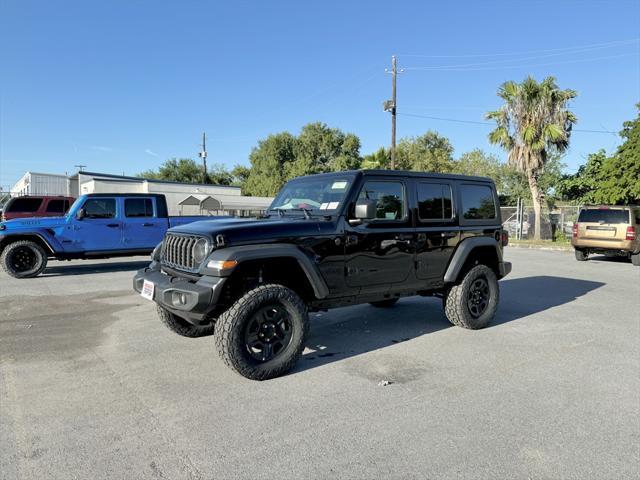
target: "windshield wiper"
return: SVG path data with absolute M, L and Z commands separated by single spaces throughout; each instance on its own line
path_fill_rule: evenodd
M 275 207 L 268 210 L 273 211 L 277 211 L 280 217 L 284 216 L 284 212 L 287 211 L 301 211 L 305 217 L 305 219 L 310 219 L 312 210 L 311 209 L 299 208 L 289 208 Z

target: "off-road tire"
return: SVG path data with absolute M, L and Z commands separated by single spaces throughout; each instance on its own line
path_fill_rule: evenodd
M 370 306 L 371 305 L 378 308 L 388 308 L 392 307 L 397 303 L 399 299 L 397 298 L 391 298 L 393 299 L 388 299 L 380 301 L 372 302 L 370 302 Z
M 47 265 L 47 254 L 43 248 L 37 243 L 29 240 L 24 240 L 11 243 L 4 248 L 0 260 L 3 270 L 9 275 L 15 278 L 32 278 L 37 276 L 44 271 Z M 18 251 L 25 248 L 30 250 L 35 257 L 35 262 L 32 268 L 22 271 L 16 268 L 14 257 Z
M 448 320 L 454 325 L 469 329 L 480 329 L 486 327 L 493 318 L 496 312 L 499 299 L 499 287 L 496 275 L 492 269 L 485 265 L 480 264 L 475 266 L 466 272 L 460 282 L 449 289 L 446 293 L 443 299 L 445 314 Z M 467 302 L 470 290 L 474 282 L 479 278 L 484 278 L 488 286 L 489 294 L 488 304 L 480 316 L 475 317 L 471 314 Z
M 225 364 L 240 375 L 253 380 L 264 380 L 280 376 L 287 372 L 296 364 L 304 349 L 309 326 L 307 307 L 303 300 L 293 290 L 278 284 L 266 284 L 253 289 L 246 293 L 221 315 L 216 323 L 215 343 L 218 354 Z M 253 358 L 246 347 L 244 336 L 246 328 L 254 313 L 271 304 L 276 304 L 283 307 L 286 311 L 292 327 L 291 339 L 283 351 L 273 358 L 264 362 L 259 361 Z
M 577 261 L 587 261 L 588 259 L 588 254 L 586 251 L 578 249 L 575 249 L 574 251 L 575 257 Z
M 631 257 L 632 264 L 635 266 L 640 266 L 640 253 L 635 253 L 637 254 L 632 254 Z
M 215 319 L 210 324 L 202 325 L 195 325 L 180 317 L 158 305 L 157 309 L 158 315 L 163 324 L 170 330 L 181 336 L 191 338 L 196 338 L 213 335 L 215 327 Z

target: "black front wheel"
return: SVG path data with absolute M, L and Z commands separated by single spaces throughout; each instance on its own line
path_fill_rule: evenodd
M 308 329 L 308 315 L 305 303 L 294 291 L 281 285 L 271 284 L 261 286 L 249 291 L 233 304 L 231 308 L 222 314 L 216 322 L 215 344 L 220 358 L 232 369 L 244 377 L 255 380 L 265 380 L 283 375 L 293 367 L 299 358 L 304 348 Z
M 0 259 L 3 269 L 11 276 L 15 278 L 30 278 L 35 277 L 45 270 L 47 263 L 47 253 L 39 244 L 32 241 L 25 240 L 14 242 L 8 245 L 4 250 Z
M 446 317 L 452 324 L 470 329 L 477 329 L 484 328 L 492 319 L 496 312 L 499 299 L 499 288 L 497 278 L 493 270 L 485 265 L 476 265 L 467 272 L 459 283 L 449 289 L 444 298 L 444 306 Z

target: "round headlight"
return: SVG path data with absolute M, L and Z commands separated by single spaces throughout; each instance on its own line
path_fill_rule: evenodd
M 194 259 L 197 264 L 202 263 L 205 259 L 209 252 L 209 244 L 207 240 L 201 237 L 194 245 L 193 250 Z

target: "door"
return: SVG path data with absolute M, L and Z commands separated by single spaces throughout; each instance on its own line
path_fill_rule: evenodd
M 414 230 L 411 223 L 410 210 L 407 205 L 407 188 L 403 180 L 381 180 L 365 179 L 358 195 L 358 199 L 376 200 L 376 218 L 357 224 L 348 221 L 345 231 L 345 264 L 346 284 L 351 287 L 361 287 L 361 290 L 379 290 L 405 281 L 413 269 L 414 258 Z
M 416 227 L 416 276 L 420 279 L 432 279 L 437 282 L 442 280 L 450 258 L 459 240 L 460 232 L 455 222 L 455 215 L 451 183 L 444 181 L 417 180 L 415 186 L 417 204 Z
M 162 239 L 166 230 L 167 220 L 166 218 L 159 219 L 154 211 L 154 200 L 150 197 L 138 197 L 134 198 L 124 198 L 123 244 L 125 249 L 150 249 L 155 247 Z
M 80 220 L 74 218 L 75 242 L 75 250 L 86 252 L 97 252 L 113 250 L 122 250 L 123 246 L 122 241 L 122 224 L 118 217 L 115 198 L 103 197 L 95 197 L 87 199 L 82 207 L 84 211 L 84 217 Z

